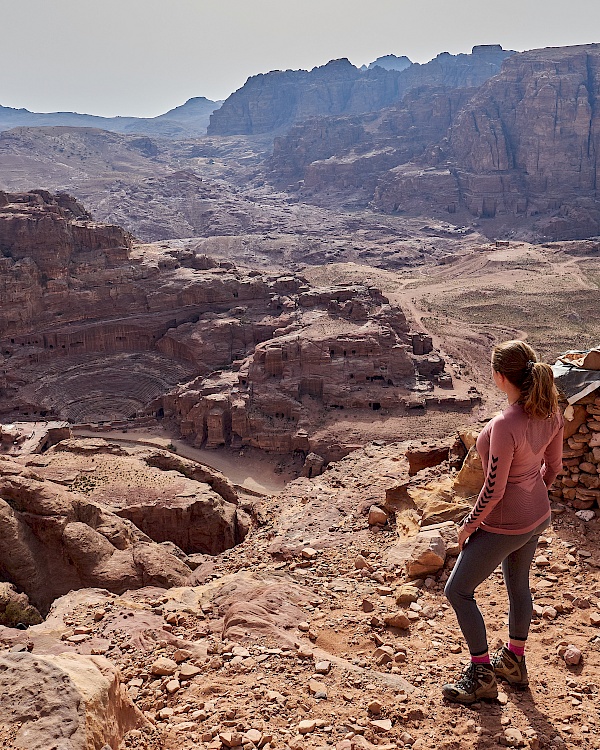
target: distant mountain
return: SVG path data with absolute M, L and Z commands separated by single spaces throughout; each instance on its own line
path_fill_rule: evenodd
M 435 209 L 480 221 L 485 233 L 548 240 L 577 239 L 600 235 L 600 208 L 598 186 L 600 160 L 600 43 L 576 46 L 539 49 L 515 54 L 503 65 L 501 73 L 486 81 L 470 100 L 456 112 L 449 131 L 418 160 L 397 167 L 382 175 L 374 195 L 373 204 L 387 212 Z
M 203 97 L 197 97 L 189 100 L 184 104 L 154 118 L 118 117 L 110 118 L 71 112 L 37 113 L 27 110 L 0 106 L 0 132 L 17 127 L 45 127 L 50 126 L 93 127 L 116 133 L 162 136 L 171 138 L 186 137 L 196 137 L 205 135 L 211 112 L 221 105 L 221 101 L 212 101 Z
M 501 45 L 484 45 L 473 48 L 472 54 L 451 55 L 445 51 L 427 64 L 411 64 L 402 70 L 389 70 L 377 65 L 366 70 L 359 70 L 346 59 L 335 60 L 309 71 L 274 71 L 249 78 L 244 86 L 229 96 L 220 108 L 211 114 L 208 135 L 224 135 L 281 134 L 297 123 L 312 117 L 352 115 L 375 111 L 396 103 L 410 90 L 419 86 L 444 86 L 454 88 L 479 86 L 489 78 L 499 72 L 503 61 L 514 53 L 502 49 Z
M 371 69 L 375 67 L 380 67 L 389 70 L 395 70 L 400 71 L 404 70 L 412 65 L 412 61 L 408 57 L 404 56 L 399 57 L 393 54 L 378 57 L 376 60 L 369 64 L 367 69 Z

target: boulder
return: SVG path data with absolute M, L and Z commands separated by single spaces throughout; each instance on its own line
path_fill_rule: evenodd
M 4 582 L 0 582 L 0 625 L 8 627 L 14 627 L 20 624 L 28 626 L 39 624 L 43 620 L 37 609 L 31 605 L 27 596 L 22 593 L 18 593 L 12 584 Z
M 17 750 L 49 750 L 53 748 L 68 750 L 98 750 L 104 746 L 118 747 L 129 730 L 147 724 L 144 717 L 132 703 L 116 669 L 107 659 L 97 656 L 82 656 L 77 654 L 39 655 L 25 652 L 13 653 L 3 652 L 0 656 L 0 714 L 2 723 L 8 727 L 19 727 L 13 747 Z
M 414 537 L 406 541 L 395 544 L 388 549 L 387 556 L 388 563 L 405 569 L 409 577 L 413 578 L 424 577 L 435 574 L 443 567 L 446 556 L 446 545 L 439 529 L 430 531 L 422 531 Z
M 0 475 L 0 534 L 4 541 L 0 551 L 0 566 L 9 580 L 28 595 L 31 602 L 45 615 L 54 599 L 74 589 L 97 586 L 118 593 L 147 585 L 170 586 L 183 583 L 189 574 L 189 568 L 160 545 L 154 543 L 132 524 L 80 495 L 73 494 L 56 484 L 34 480 L 24 475 Z

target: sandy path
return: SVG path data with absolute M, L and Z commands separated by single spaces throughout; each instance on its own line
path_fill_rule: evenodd
M 279 458 L 247 448 L 240 452 L 227 449 L 197 449 L 178 439 L 173 438 L 164 432 L 140 431 L 116 431 L 98 432 L 74 428 L 73 435 L 83 437 L 101 437 L 111 441 L 132 445 L 148 446 L 167 450 L 169 445 L 174 445 L 176 454 L 213 468 L 223 473 L 237 487 L 261 494 L 274 494 L 279 492 L 296 476 L 289 472 L 275 472 Z

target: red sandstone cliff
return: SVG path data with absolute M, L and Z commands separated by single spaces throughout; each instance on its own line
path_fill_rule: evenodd
M 501 73 L 487 81 L 454 119 L 446 140 L 419 162 L 399 167 L 383 177 L 375 193 L 375 205 L 387 211 L 423 208 L 429 202 L 434 209 L 462 211 L 485 220 L 495 220 L 490 225 L 492 231 L 517 231 L 527 228 L 539 237 L 551 239 L 579 238 L 597 234 L 600 230 L 600 211 L 597 206 L 597 177 L 600 148 L 599 108 L 600 102 L 600 44 L 535 50 L 514 55 L 505 62 Z
M 425 65 L 414 64 L 402 71 L 388 70 L 376 67 L 362 72 L 345 59 L 335 60 L 309 71 L 274 71 L 249 78 L 243 87 L 231 95 L 217 111 L 212 114 L 208 131 L 210 135 L 255 134 L 281 131 L 295 123 L 313 116 L 354 114 L 378 110 L 399 100 L 409 89 L 424 85 L 442 85 L 454 88 L 477 86 L 498 71 L 503 60 L 513 53 L 505 51 L 498 45 L 474 47 L 472 55 L 451 55 L 444 52 Z

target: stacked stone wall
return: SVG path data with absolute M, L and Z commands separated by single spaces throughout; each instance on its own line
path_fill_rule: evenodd
M 585 397 L 565 411 L 565 434 L 563 456 L 563 469 L 553 486 L 550 493 L 551 499 L 566 502 L 579 510 L 583 510 L 600 507 L 600 389 Z

